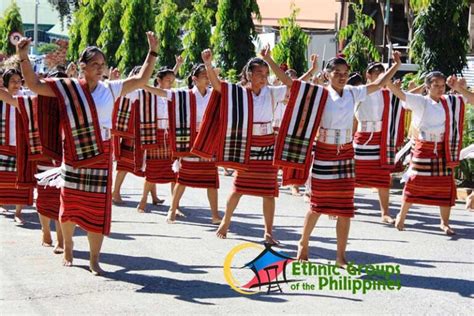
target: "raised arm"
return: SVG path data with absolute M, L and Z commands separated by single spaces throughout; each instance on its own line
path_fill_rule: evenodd
M 311 62 L 311 66 L 309 70 L 300 77 L 299 80 L 304 81 L 308 81 L 312 78 L 313 74 L 317 72 L 318 68 L 318 55 L 314 54 L 312 54 L 310 58 Z
M 31 42 L 31 38 L 22 38 L 19 42 L 16 47 L 17 53 L 20 59 L 20 65 L 23 77 L 25 81 L 26 86 L 31 90 L 39 95 L 51 97 L 55 97 L 54 91 L 50 87 L 47 83 L 38 79 L 35 74 L 29 60 L 28 54 L 29 46 Z
M 149 47 L 149 51 L 140 71 L 138 74 L 128 78 L 124 80 L 122 89 L 121 96 L 125 96 L 129 93 L 137 89 L 144 87 L 148 82 L 153 72 L 157 55 L 158 40 L 153 32 L 150 31 L 146 33 Z
M 173 71 L 175 75 L 176 76 L 177 76 L 180 68 L 184 62 L 184 60 L 182 56 L 180 55 L 176 55 L 175 58 L 176 62 L 174 68 L 173 66 Z
M 447 81 L 447 85 L 465 97 L 470 104 L 474 104 L 474 93 L 468 90 L 464 84 L 454 75 L 448 77 Z
M 261 51 L 261 55 L 264 60 L 268 63 L 271 69 L 280 81 L 289 88 L 291 88 L 293 83 L 293 80 L 277 65 L 273 59 L 272 60 L 270 46 L 268 45 L 263 49 Z
M 395 96 L 399 98 L 400 100 L 405 102 L 406 100 L 406 95 L 404 91 L 402 90 L 400 86 L 396 85 L 390 81 L 387 84 L 387 86 Z
M 12 96 L 9 92 L 5 90 L 0 88 L 0 100 L 17 108 L 18 107 L 18 103 L 17 99 Z
M 371 94 L 371 93 L 375 92 L 388 84 L 399 68 L 401 64 L 400 54 L 398 51 L 394 51 L 393 56 L 394 64 L 390 67 L 388 71 L 386 72 L 380 77 L 375 81 L 366 85 L 367 87 L 367 94 Z
M 145 85 L 144 87 L 144 91 L 145 90 L 160 97 L 165 98 L 167 97 L 167 92 L 168 90 L 163 89 L 156 87 L 148 85 Z
M 214 90 L 220 93 L 221 91 L 221 82 L 217 76 L 217 75 L 213 68 L 212 63 L 213 58 L 211 49 L 205 49 L 201 54 L 204 64 L 206 68 L 207 75 L 209 79 Z

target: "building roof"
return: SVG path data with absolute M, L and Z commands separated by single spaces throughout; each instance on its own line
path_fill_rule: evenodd
M 260 26 L 278 26 L 278 20 L 289 16 L 291 12 L 290 6 L 293 1 L 295 3 L 295 7 L 300 9 L 297 20 L 300 27 L 310 29 L 331 30 L 335 29 L 336 21 L 336 15 L 340 14 L 341 3 L 334 0 L 258 0 L 262 21 L 254 20 L 255 25 Z
M 38 13 L 38 24 L 55 25 L 59 22 L 59 14 L 51 5 L 47 0 L 39 0 Z M 35 6 L 36 0 L 15 0 L 15 1 L 20 9 L 20 13 L 22 17 L 23 24 L 34 24 L 35 18 Z M 0 16 L 3 16 L 6 10 L 11 4 L 14 0 L 0 0 Z

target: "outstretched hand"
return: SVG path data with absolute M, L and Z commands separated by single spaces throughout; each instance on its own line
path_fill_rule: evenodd
M 29 46 L 30 46 L 32 39 L 30 38 L 22 37 L 16 46 L 16 50 L 18 55 L 21 57 L 27 57 L 28 55 Z
M 203 61 L 205 65 L 209 65 L 212 64 L 213 57 L 211 49 L 208 48 L 203 51 L 202 50 L 201 56 Z
M 394 51 L 392 55 L 392 57 L 395 63 L 400 65 L 401 63 L 401 53 L 398 51 Z
M 266 60 L 270 58 L 271 58 L 271 51 L 270 46 L 268 43 L 260 52 L 261 55 L 264 60 Z
M 147 39 L 150 51 L 156 52 L 159 44 L 159 41 L 157 37 L 154 32 L 150 31 L 146 32 Z

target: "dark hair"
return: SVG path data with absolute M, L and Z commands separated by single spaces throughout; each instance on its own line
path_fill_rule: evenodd
M 65 71 L 63 71 L 58 67 L 56 67 L 49 71 L 46 75 L 47 78 L 68 78 L 68 76 Z
M 98 54 L 100 54 L 103 56 L 104 60 L 106 60 L 106 56 L 105 55 L 100 48 L 99 48 L 95 46 L 90 46 L 85 49 L 82 52 L 79 58 L 78 62 L 80 63 L 82 62 L 87 64 L 92 58 Z
M 155 87 L 158 86 L 158 79 L 162 80 L 163 79 L 169 74 L 175 75 L 174 71 L 170 68 L 167 66 L 163 66 L 159 68 L 154 81 L 154 85 Z
M 298 76 L 296 70 L 292 69 L 289 69 L 285 71 L 285 74 L 289 76 L 290 77 L 296 77 Z
M 357 72 L 350 74 L 350 75 L 348 79 L 347 84 L 350 85 L 355 86 L 364 84 L 363 83 L 363 77 L 358 73 Z
M 348 69 L 350 69 L 350 67 L 346 60 L 344 58 L 340 57 L 334 57 L 329 60 L 325 68 L 325 70 L 330 72 L 334 70 L 337 65 L 343 65 L 347 66 Z
M 142 67 L 143 66 L 135 66 L 134 69 L 133 67 L 129 73 L 128 77 L 129 77 L 133 76 L 137 74 L 141 71 Z
M 430 85 L 434 79 L 439 78 L 444 79 L 442 80 L 446 81 L 446 77 L 442 72 L 438 71 L 432 71 L 427 74 L 425 78 L 425 85 Z
M 8 88 L 9 83 L 11 79 L 14 75 L 17 75 L 21 77 L 19 78 L 23 78 L 20 70 L 15 68 L 10 68 L 5 71 L 2 76 L 3 80 L 3 83 L 4 87 Z
M 188 87 L 190 89 L 194 88 L 192 87 L 194 86 L 192 77 L 194 76 L 196 77 L 203 72 L 207 72 L 206 71 L 205 65 L 201 63 L 202 64 L 195 64 L 192 69 L 190 74 L 187 79 Z
M 254 57 L 249 60 L 244 68 L 246 74 L 248 73 L 252 73 L 255 68 L 259 66 L 264 66 L 268 68 L 269 68 L 269 66 L 266 61 L 265 62 L 262 58 L 256 57 Z M 248 79 L 247 76 L 246 79 Z
M 382 63 L 378 62 L 371 62 L 370 64 L 369 62 L 366 72 L 368 73 L 372 73 L 374 70 L 379 69 L 380 69 L 384 72 L 385 72 L 385 68 Z

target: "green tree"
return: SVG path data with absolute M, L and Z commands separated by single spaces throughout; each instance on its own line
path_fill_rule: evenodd
M 414 25 L 415 31 L 413 40 L 411 44 L 410 54 L 414 61 L 420 65 L 421 71 L 426 72 L 434 70 L 438 70 L 447 75 L 461 72 L 467 63 L 466 56 L 469 48 L 468 17 L 467 11 L 468 5 L 468 1 L 464 0 L 431 0 L 428 6 L 419 13 L 415 20 Z M 442 26 L 442 33 L 439 32 Z
M 43 54 L 47 54 L 56 51 L 59 47 L 57 44 L 51 43 L 43 43 L 38 46 L 38 53 Z
M 69 28 L 69 43 L 67 53 L 67 58 L 74 61 L 78 60 L 80 53 L 79 48 L 81 41 L 81 34 L 80 30 L 82 21 L 81 18 L 83 7 L 82 7 L 75 11 L 73 15 L 72 22 Z
M 8 7 L 4 13 L 4 16 L 0 31 L 0 51 L 4 51 L 7 55 L 11 55 L 15 54 L 15 47 L 10 43 L 9 36 L 12 32 L 19 32 L 23 34 L 23 25 L 21 16 L 19 8 L 15 2 L 11 2 L 13 3 Z
M 175 56 L 178 54 L 181 47 L 181 41 L 179 37 L 180 27 L 180 22 L 177 14 L 178 10 L 178 6 L 171 0 L 159 0 L 159 6 L 160 12 L 156 17 L 156 27 L 155 27 L 157 35 L 160 40 L 160 43 L 158 55 L 158 65 L 172 67 L 175 62 Z
M 245 65 L 248 60 L 255 55 L 255 48 L 252 41 L 256 36 L 255 27 L 252 18 L 253 13 L 260 19 L 260 15 L 257 0 L 219 0 L 216 16 L 216 28 L 211 40 L 214 53 L 219 66 L 221 67 L 225 75 L 228 75 L 230 70 L 235 70 L 231 73 L 238 73 Z
M 121 29 L 116 26 L 120 25 L 120 20 L 123 14 L 123 9 L 120 0 L 108 0 L 105 4 L 103 9 L 104 15 L 100 23 L 100 27 L 101 31 L 99 36 L 97 40 L 97 44 L 102 50 L 106 56 L 108 65 L 112 66 L 116 66 L 118 62 L 115 55 L 119 47 L 123 37 L 123 33 Z
M 289 17 L 279 20 L 280 30 L 280 40 L 276 45 L 272 52 L 276 62 L 280 64 L 285 63 L 291 68 L 295 70 L 298 74 L 302 74 L 307 68 L 306 54 L 309 41 L 309 37 L 299 26 L 296 21 L 296 17 L 299 11 L 299 10 L 295 8 L 294 3 L 290 6 L 292 11 Z
M 120 61 L 118 67 L 123 72 L 129 72 L 134 66 L 141 65 L 148 51 L 148 46 L 145 33 L 148 31 L 153 30 L 154 20 L 154 16 L 150 13 L 153 12 L 152 0 L 129 0 L 124 2 L 125 4 L 123 17 L 120 22 L 120 26 L 123 33 L 123 40 L 116 54 L 116 58 Z
M 104 14 L 102 9 L 104 5 L 106 0 L 88 0 L 88 5 L 81 5 L 81 27 L 80 25 L 81 40 L 79 46 L 80 51 L 84 50 L 88 46 L 96 45 L 97 40 L 101 31 L 101 27 L 100 22 Z
M 188 20 L 184 25 L 184 31 L 186 32 L 183 38 L 184 53 L 183 53 L 184 63 L 180 70 L 181 75 L 187 74 L 191 69 L 193 63 L 202 63 L 201 52 L 205 49 L 210 47 L 211 27 L 211 17 L 213 13 L 210 9 L 206 8 L 206 0 L 199 0 L 194 3 L 194 9 Z
M 367 31 L 375 28 L 375 21 L 370 16 L 363 14 L 363 1 L 359 0 L 359 3 L 351 3 L 350 5 L 354 12 L 355 19 L 353 23 L 340 30 L 339 35 L 339 40 L 347 40 L 349 41 L 344 48 L 343 51 L 349 64 L 351 65 L 351 70 L 356 71 L 360 73 L 364 73 L 370 61 L 376 61 L 380 60 L 380 55 L 373 42 L 365 33 Z

